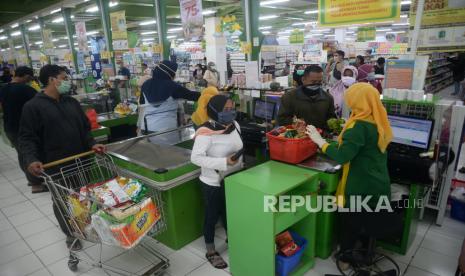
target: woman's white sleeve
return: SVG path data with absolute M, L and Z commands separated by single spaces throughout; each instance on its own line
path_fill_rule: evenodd
M 211 137 L 207 136 L 197 136 L 195 140 L 191 155 L 191 162 L 196 165 L 203 168 L 225 171 L 227 170 L 227 158 L 211 157 L 207 156 L 207 151 L 211 145 Z

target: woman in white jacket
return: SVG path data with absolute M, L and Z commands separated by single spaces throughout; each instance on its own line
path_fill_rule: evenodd
M 226 231 L 227 230 L 225 192 L 223 179 L 227 175 L 242 169 L 242 157 L 234 158 L 236 154 L 242 150 L 243 146 L 238 123 L 234 120 L 236 115 L 233 101 L 223 95 L 217 95 L 211 98 L 207 106 L 207 113 L 210 120 L 200 127 L 196 132 L 196 136 L 191 157 L 191 162 L 202 168 L 200 177 L 205 203 L 204 237 L 207 251 L 206 258 L 215 268 L 222 269 L 226 268 L 227 264 L 215 249 L 214 239 L 215 233 L 215 226 L 220 218 Z

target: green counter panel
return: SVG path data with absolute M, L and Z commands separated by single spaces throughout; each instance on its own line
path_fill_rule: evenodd
M 315 239 L 316 215 L 307 211 L 304 207 L 300 207 L 294 212 L 264 212 L 264 195 L 274 196 L 285 195 L 309 195 L 315 200 L 318 188 L 318 174 L 299 167 L 273 161 L 269 161 L 262 164 L 228 177 L 225 181 L 228 225 L 229 255 L 231 274 L 238 276 L 270 276 L 275 275 L 275 236 L 284 230 L 291 229 L 306 239 L 308 243 L 299 265 L 290 275 L 303 275 L 314 266 L 315 248 Z M 312 208 L 316 206 L 316 201 L 312 200 Z
M 122 125 L 136 125 L 137 123 L 138 115 L 136 114 L 130 114 L 132 115 L 122 116 L 118 118 L 108 119 L 100 121 L 99 122 L 100 125 L 104 126 L 109 128 Z
M 101 127 L 93 130 L 91 132 L 92 137 L 97 138 L 95 137 L 110 136 L 111 133 L 109 128 L 102 126 Z

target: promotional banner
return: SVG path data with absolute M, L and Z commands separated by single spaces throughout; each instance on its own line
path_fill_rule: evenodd
M 421 29 L 418 40 L 418 51 L 421 52 L 444 52 L 465 51 L 465 25 L 463 26 L 448 27 L 438 28 L 431 28 Z
M 465 0 L 425 0 L 424 10 L 422 19 L 421 30 L 419 36 L 418 47 L 417 52 L 446 52 L 461 51 L 465 50 Z M 415 22 L 416 10 L 418 1 L 414 0 L 412 4 L 410 19 L 411 27 Z
M 54 46 L 52 39 L 52 31 L 49 29 L 44 29 L 43 32 L 43 48 L 45 49 L 45 53 L 48 55 L 51 55 L 53 50 Z
M 386 62 L 385 81 L 385 88 L 410 89 L 412 89 L 413 77 L 414 70 L 415 66 L 415 60 L 389 60 Z
M 433 26 L 444 26 L 465 25 L 465 0 L 425 0 L 423 12 L 422 23 L 422 27 Z M 412 6 L 410 10 L 411 12 L 410 17 L 410 25 L 413 26 L 416 18 L 417 0 L 413 0 Z
M 112 31 L 113 47 L 114 50 L 121 50 L 128 49 L 128 39 L 126 21 L 125 14 L 125 10 L 121 10 L 123 11 L 119 11 L 110 13 L 110 18 Z
M 91 54 L 90 59 L 91 57 L 91 60 L 92 74 L 95 79 L 100 79 L 101 77 L 102 67 L 100 59 L 100 54 Z
M 359 23 L 381 22 L 385 21 L 398 20 L 400 19 L 400 14 L 401 0 L 368 0 L 364 1 L 356 0 L 318 0 L 318 22 L 320 26 L 337 26 L 354 24 Z
M 291 34 L 290 33 L 289 42 L 291 44 L 303 44 L 304 42 L 304 32 L 299 30 L 293 30 Z
M 183 27 L 184 36 L 186 40 L 194 40 L 196 41 L 201 40 L 203 33 L 203 25 L 202 4 L 202 0 L 179 0 L 180 4 L 180 9 L 181 19 Z
M 87 39 L 85 22 L 83 21 L 78 21 L 80 22 L 75 22 L 75 30 L 77 38 L 78 48 L 80 51 L 84 51 L 84 52 L 88 51 L 88 46 Z
M 374 27 L 359 27 L 357 31 L 357 41 L 359 42 L 372 41 L 376 40 L 376 28 Z

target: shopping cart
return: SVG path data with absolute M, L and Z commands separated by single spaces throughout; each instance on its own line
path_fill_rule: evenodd
M 150 265 L 143 267 L 136 273 L 121 268 L 108 265 L 102 262 L 102 252 L 104 244 L 109 244 L 101 238 L 91 226 L 92 216 L 91 211 L 81 213 L 78 217 L 72 201 L 77 198 L 79 202 L 85 202 L 90 205 L 96 210 L 112 211 L 112 207 L 104 205 L 97 199 L 91 196 L 80 193 L 81 187 L 86 187 L 90 184 L 102 183 L 114 179 L 118 176 L 125 176 L 115 165 L 111 157 L 106 154 L 95 154 L 93 150 L 44 165 L 43 178 L 51 193 L 53 201 L 71 236 L 76 239 L 70 247 L 68 266 L 71 271 L 76 271 L 79 262 L 84 261 L 90 265 L 122 275 L 161 275 L 169 266 L 169 260 L 155 249 L 157 242 L 151 237 L 163 232 L 166 228 L 163 211 L 163 202 L 160 192 L 152 188 L 147 190 L 146 200 L 150 202 L 150 197 L 159 213 L 158 221 L 145 233 L 140 241 L 133 246 L 123 248 L 136 251 L 138 255 L 146 259 Z M 98 258 L 92 258 L 87 255 L 84 250 L 74 251 L 72 249 L 77 240 L 86 241 L 97 244 L 99 251 Z

